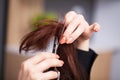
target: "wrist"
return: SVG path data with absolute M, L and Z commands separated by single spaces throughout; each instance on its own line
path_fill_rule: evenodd
M 85 40 L 79 40 L 78 45 L 77 43 L 77 48 L 81 50 L 88 51 L 89 51 L 89 39 Z

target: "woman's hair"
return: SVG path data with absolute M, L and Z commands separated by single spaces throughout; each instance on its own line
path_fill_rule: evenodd
M 58 37 L 59 41 L 61 36 L 61 32 L 63 28 L 64 24 L 55 20 L 42 20 L 40 21 L 39 22 L 39 26 L 38 24 L 37 29 L 27 34 L 23 39 L 19 49 L 20 53 L 21 53 L 22 50 L 26 51 L 26 52 L 30 50 L 35 50 L 35 49 L 39 50 L 43 50 L 47 48 L 48 44 L 50 41 L 54 36 Z M 61 80 L 87 80 L 87 77 L 80 63 L 79 61 L 78 63 L 78 59 L 76 51 L 76 45 L 75 47 L 74 43 L 70 43 L 72 44 L 60 44 L 58 48 L 57 53 L 60 57 L 60 59 L 64 61 L 64 65 L 62 67 L 58 68 L 61 74 L 60 79 Z

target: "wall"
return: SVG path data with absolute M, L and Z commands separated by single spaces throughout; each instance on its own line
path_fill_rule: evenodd
M 120 75 L 119 77 L 120 71 L 120 66 L 119 68 L 120 60 L 120 30 L 119 32 L 120 28 L 120 0 L 96 0 L 95 10 L 94 17 L 94 21 L 97 21 L 101 26 L 101 31 L 94 35 L 94 40 L 92 44 L 92 46 L 95 50 L 102 51 L 111 51 L 111 50 L 113 51 L 111 55 L 111 59 L 109 60 L 111 60 L 110 65 L 107 63 L 109 66 L 106 67 L 109 69 L 101 68 L 95 70 L 98 72 L 104 71 L 103 72 L 102 76 L 105 73 L 107 73 L 107 74 L 104 75 L 108 75 L 109 78 L 105 80 L 120 80 Z M 107 56 L 105 57 L 106 59 L 101 59 L 101 60 L 99 63 L 103 66 L 104 66 L 102 63 L 106 63 L 105 62 L 107 59 Z M 96 76 L 96 74 L 93 75 Z M 101 64 L 100 62 L 101 62 L 102 62 Z M 106 72 L 110 72 L 108 73 Z M 99 76 L 101 76 L 100 74 Z M 97 78 L 96 80 L 98 80 Z M 103 80 L 102 78 L 101 80 Z
M 94 49 L 99 49 L 100 51 L 100 49 L 104 50 L 115 49 L 120 47 L 120 42 L 119 44 L 120 38 L 120 30 L 119 32 L 120 28 L 120 14 L 119 16 L 120 12 L 120 0 L 98 0 L 96 1 L 95 10 L 94 17 L 94 21 L 96 21 L 101 25 L 101 29 L 100 32 L 97 33 L 94 37 L 94 41 L 92 47 L 96 48 Z
M 43 11 L 43 1 L 41 0 L 10 0 L 9 7 L 8 17 L 8 21 L 7 36 L 7 47 L 15 47 L 15 48 L 19 46 L 20 41 L 24 34 L 25 35 L 28 31 L 29 33 L 30 28 L 29 23 L 30 25 L 30 21 L 36 14 L 44 12 Z

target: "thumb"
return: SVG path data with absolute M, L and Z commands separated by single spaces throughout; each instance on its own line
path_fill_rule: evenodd
M 92 23 L 94 24 L 90 25 L 90 33 L 93 32 L 98 32 L 100 29 L 100 25 L 97 23 Z
M 93 23 L 93 24 L 89 26 L 89 27 L 83 34 L 84 38 L 86 39 L 90 38 L 93 32 L 98 32 L 100 29 L 100 25 L 97 23 Z

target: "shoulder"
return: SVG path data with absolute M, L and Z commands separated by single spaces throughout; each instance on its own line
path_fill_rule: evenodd
M 91 68 L 95 60 L 98 55 L 94 50 L 90 49 L 88 50 L 90 51 L 86 51 L 77 49 L 77 53 L 79 62 L 81 63 L 87 73 L 90 74 Z

